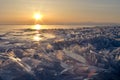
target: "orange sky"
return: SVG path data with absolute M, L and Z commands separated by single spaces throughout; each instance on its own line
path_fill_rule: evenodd
M 79 23 L 95 22 L 100 23 L 105 23 L 109 22 L 114 23 L 120 23 L 120 15 L 119 17 L 120 11 L 120 1 L 118 0 L 103 0 L 105 1 L 97 0 L 0 0 L 0 24 L 33 24 L 35 23 L 35 19 L 33 19 L 33 16 L 35 12 L 40 12 L 43 16 L 42 20 L 40 21 L 39 22 L 43 24 L 62 24 Z

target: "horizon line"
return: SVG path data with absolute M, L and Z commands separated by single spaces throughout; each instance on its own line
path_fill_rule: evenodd
M 0 25 L 34 25 L 38 24 L 43 25 L 120 25 L 120 23 L 108 22 L 84 22 L 82 23 L 46 23 L 48 24 L 38 23 L 34 24 L 28 23 L 24 24 L 26 23 L 16 23 L 18 24 L 10 23 L 0 23 Z

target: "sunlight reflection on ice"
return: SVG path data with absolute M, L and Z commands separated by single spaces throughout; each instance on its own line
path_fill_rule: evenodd
M 40 41 L 42 38 L 41 39 L 40 34 L 36 34 L 33 38 L 34 41 Z
M 41 33 L 40 35 L 38 31 L 39 30 L 41 29 L 41 25 L 39 24 L 37 24 L 33 26 L 32 29 L 35 29 L 37 34 L 34 35 L 33 38 L 34 41 L 39 41 L 43 38 L 40 37 Z
M 39 30 L 41 29 L 41 25 L 39 24 L 35 24 L 37 25 L 34 25 L 32 29 Z

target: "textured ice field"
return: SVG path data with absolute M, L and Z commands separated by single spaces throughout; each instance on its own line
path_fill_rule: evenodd
M 105 27 L 91 27 L 93 28 L 88 27 L 76 29 L 43 29 L 39 30 L 33 29 L 18 29 L 6 32 L 0 34 L 0 80 L 120 80 L 120 27 L 118 26 L 107 26 Z

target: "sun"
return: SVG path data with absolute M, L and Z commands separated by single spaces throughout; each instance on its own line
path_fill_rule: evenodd
M 40 13 L 36 13 L 35 12 L 34 17 L 36 20 L 41 20 L 42 19 L 42 15 Z

